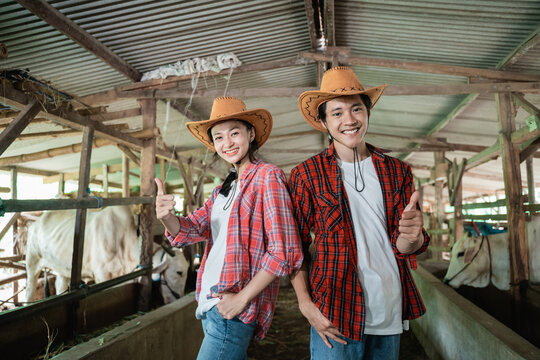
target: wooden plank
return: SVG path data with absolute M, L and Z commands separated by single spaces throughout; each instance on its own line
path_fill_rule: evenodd
M 11 144 L 22 132 L 34 117 L 40 112 L 41 106 L 37 99 L 33 99 L 6 128 L 0 134 L 0 156 Z
M 506 199 L 500 199 L 492 202 L 474 203 L 462 204 L 463 209 L 467 210 L 476 209 L 485 209 L 494 208 L 505 207 L 506 205 Z
M 524 120 L 527 125 L 519 129 L 512 133 L 512 142 L 516 144 L 521 144 L 537 137 L 540 136 L 540 118 L 536 115 L 531 115 Z
M 63 131 L 51 131 L 45 132 L 29 133 L 21 134 L 17 137 L 16 141 L 25 140 L 45 138 L 56 138 L 72 136 L 79 135 L 81 134 L 81 131 L 77 130 L 67 130 Z
M 469 220 L 484 221 L 488 220 L 499 221 L 503 221 L 507 220 L 507 215 L 505 214 L 499 214 L 479 215 L 474 215 L 464 214 L 463 217 L 464 220 Z
M 518 146 L 512 142 L 511 136 L 515 129 L 514 109 L 512 105 L 511 97 L 510 93 L 501 93 L 496 95 L 499 125 L 501 130 L 501 154 L 503 166 L 503 172 L 505 181 L 506 203 L 508 218 L 509 240 L 511 271 L 511 284 L 519 284 L 528 279 L 528 257 L 527 244 L 525 230 L 525 215 L 522 201 L 521 170 L 520 172 L 519 150 Z M 520 297 L 519 288 L 515 286 L 510 290 L 516 300 Z
M 50 5 L 44 0 L 17 0 L 21 5 L 53 27 L 61 32 L 90 52 L 99 58 L 132 81 L 139 81 L 142 75 L 133 67 L 102 43 L 87 32 L 74 22 Z
M 10 172 L 10 176 L 12 193 L 11 199 L 18 199 L 18 171 L 16 167 L 12 167 Z M 18 281 L 13 282 L 13 302 L 19 302 L 19 296 Z M 18 224 L 16 220 L 12 226 L 13 235 L 13 239 L 16 239 L 18 231 Z M 13 254 L 18 255 L 20 251 L 17 242 L 13 240 Z M 15 269 L 15 273 L 17 272 Z
M 141 195 L 146 196 L 155 196 L 155 184 L 154 180 L 155 176 L 156 142 L 155 137 L 145 141 L 141 154 Z M 140 221 L 140 225 L 142 240 L 140 259 L 139 263 L 143 266 L 147 266 L 152 267 L 153 226 L 154 214 L 155 210 L 153 204 L 144 204 L 141 210 Z M 156 107 L 157 105 L 155 100 L 139 100 L 143 119 L 143 129 L 152 129 L 156 127 Z M 140 295 L 138 301 L 138 308 L 142 311 L 147 311 L 150 309 L 152 284 L 151 274 L 149 273 L 141 277 L 141 282 Z
M 396 60 L 356 56 L 350 56 L 338 55 L 338 59 L 341 64 L 379 67 L 396 69 L 414 71 L 424 73 L 444 74 L 448 75 L 472 77 L 481 77 L 499 80 L 516 81 L 540 81 L 540 75 L 520 72 L 514 72 L 486 69 L 457 66 L 412 61 Z M 309 60 L 331 62 L 333 56 L 326 54 L 317 52 L 301 52 L 300 57 Z
M 540 88 L 540 82 L 536 81 L 537 82 L 509 82 L 457 84 L 445 84 L 423 85 L 400 85 L 388 86 L 385 90 L 384 95 L 388 96 L 435 95 L 448 95 L 494 93 L 510 91 L 532 91 L 537 92 Z M 467 97 L 464 101 L 468 103 L 473 100 Z M 454 111 L 461 109 L 462 108 L 458 106 Z

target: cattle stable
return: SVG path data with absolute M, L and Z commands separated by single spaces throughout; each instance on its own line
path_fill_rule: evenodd
M 421 344 L 428 359 L 487 358 L 540 359 L 540 297 L 540 203 L 540 161 L 540 6 L 536 0 L 491 3 L 479 1 L 395 2 L 314 0 L 153 2 L 149 0 L 121 2 L 3 0 L 0 9 L 0 311 L 0 345 L 8 358 L 119 358 L 195 358 L 204 332 L 195 316 L 195 279 L 205 251 L 205 243 L 171 249 L 155 213 L 155 177 L 162 179 L 166 192 L 175 195 L 176 215 L 186 215 L 204 205 L 216 186 L 224 181 L 230 167 L 191 137 L 185 123 L 209 119 L 214 97 L 239 97 L 250 108 L 269 109 L 274 122 L 271 136 L 257 156 L 282 168 L 287 178 L 298 164 L 324 150 L 333 140 L 306 125 L 298 108 L 299 95 L 320 88 L 323 73 L 334 66 L 349 66 L 366 87 L 387 85 L 376 108 L 370 113 L 366 141 L 410 165 L 426 230 L 432 238 L 427 252 L 417 258 L 418 270 L 411 271 L 427 309 L 426 315 L 411 322 L 411 336 Z M 272 350 L 255 355 L 270 358 L 303 358 L 293 351 L 273 354 L 284 344 L 277 332 L 260 343 Z M 294 329 L 310 325 L 301 315 Z M 298 308 L 298 302 L 285 302 L 284 306 Z M 70 192 L 72 198 L 54 197 Z

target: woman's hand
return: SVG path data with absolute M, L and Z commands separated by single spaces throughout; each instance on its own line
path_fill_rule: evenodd
M 245 309 L 249 303 L 240 293 L 236 293 L 224 292 L 225 293 L 214 294 L 213 297 L 217 297 L 221 299 L 217 305 L 218 311 L 224 319 L 232 319 L 239 315 Z
M 157 185 L 156 208 L 156 215 L 159 220 L 163 219 L 172 215 L 172 211 L 174 211 L 175 202 L 174 195 L 169 194 L 165 194 L 163 182 L 158 178 L 154 178 Z

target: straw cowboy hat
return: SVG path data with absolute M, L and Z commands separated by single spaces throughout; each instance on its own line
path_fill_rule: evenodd
M 357 77 L 351 68 L 339 66 L 328 70 L 324 74 L 321 83 L 320 90 L 313 90 L 307 91 L 301 94 L 298 101 L 301 113 L 309 124 L 316 129 L 322 132 L 326 132 L 327 130 L 320 121 L 318 117 L 318 109 L 319 105 L 325 102 L 341 96 L 364 94 L 370 97 L 372 104 L 370 110 L 375 104 L 385 89 L 386 84 L 368 89 L 364 89 Z
M 255 130 L 255 138 L 259 147 L 265 143 L 270 135 L 273 124 L 273 120 L 270 112 L 264 109 L 259 109 L 247 110 L 245 104 L 242 100 L 232 97 L 219 97 L 214 100 L 210 117 L 208 120 L 187 122 L 186 125 L 189 131 L 203 144 L 213 151 L 215 151 L 211 138 L 209 137 L 208 130 L 218 123 L 227 120 L 242 120 L 251 124 Z

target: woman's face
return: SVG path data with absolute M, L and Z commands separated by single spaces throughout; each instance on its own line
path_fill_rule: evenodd
M 248 130 L 245 124 L 237 120 L 228 120 L 219 123 L 212 127 L 211 132 L 215 149 L 219 156 L 227 162 L 241 166 L 245 161 L 249 162 L 249 156 L 247 156 L 249 148 L 249 144 L 253 141 L 255 134 L 253 129 Z

